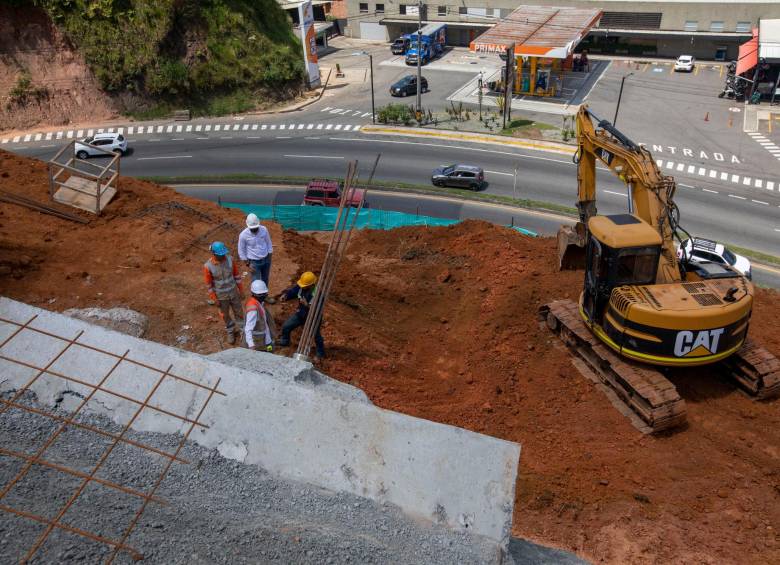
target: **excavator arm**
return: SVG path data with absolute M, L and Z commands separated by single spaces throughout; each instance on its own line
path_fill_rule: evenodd
M 629 213 L 633 214 L 657 230 L 662 240 L 662 252 L 659 264 L 657 283 L 681 281 L 680 272 L 674 244 L 675 227 L 678 212 L 673 199 L 676 187 L 673 177 L 662 175 L 649 151 L 635 143 L 607 121 L 598 118 L 583 104 L 576 116 L 578 148 L 574 158 L 577 165 L 579 222 L 574 228 L 564 227 L 559 233 L 558 239 L 561 268 L 575 268 L 581 264 L 587 239 L 588 220 L 597 213 L 596 198 L 596 163 L 601 162 L 614 173 L 626 185 Z

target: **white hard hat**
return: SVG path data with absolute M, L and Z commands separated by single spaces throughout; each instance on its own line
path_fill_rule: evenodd
M 256 280 L 251 283 L 251 293 L 257 295 L 263 294 L 267 294 L 268 290 L 267 286 L 265 282 L 261 280 Z
M 260 226 L 260 222 L 258 217 L 255 213 L 251 213 L 247 215 L 246 222 L 247 227 L 252 228 Z

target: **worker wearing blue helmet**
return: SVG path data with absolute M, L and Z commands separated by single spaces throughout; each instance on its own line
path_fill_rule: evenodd
M 237 266 L 231 257 L 228 249 L 225 244 L 219 241 L 211 243 L 210 249 L 212 256 L 203 266 L 204 279 L 209 291 L 209 297 L 212 302 L 218 305 L 221 317 L 225 324 L 228 344 L 234 345 L 236 341 L 236 334 L 241 334 L 244 323 L 244 315 L 242 303 L 242 291 L 241 279 Z

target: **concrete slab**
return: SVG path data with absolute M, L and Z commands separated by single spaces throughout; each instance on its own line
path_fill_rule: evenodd
M 520 446 L 511 442 L 377 408 L 367 402 L 337 398 L 311 386 L 220 363 L 206 357 L 126 335 L 2 297 L 0 301 L 0 391 L 15 390 L 36 379 L 30 388 L 43 404 L 51 405 L 67 396 L 94 394 L 84 411 L 105 415 L 121 425 L 132 421 L 132 430 L 180 433 L 191 425 L 181 418 L 194 418 L 209 394 L 202 386 L 212 387 L 218 382 L 222 394 L 212 398 L 199 420 L 208 427 L 196 427 L 190 439 L 207 448 L 218 448 L 223 455 L 260 466 L 281 477 L 397 505 L 407 515 L 487 538 L 505 550 L 510 536 Z M 140 405 L 130 399 L 148 398 L 150 404 L 132 420 Z M 97 393 L 92 389 L 106 374 L 111 374 Z M 301 365 L 288 369 L 301 374 Z

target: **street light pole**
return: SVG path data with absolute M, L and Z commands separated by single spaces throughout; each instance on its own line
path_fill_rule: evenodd
M 616 121 L 622 96 L 623 89 L 625 80 L 629 77 L 635 73 L 630 73 L 622 77 L 620 89 L 612 125 L 616 125 Z
M 374 124 L 376 123 L 375 118 L 375 104 L 374 87 L 373 64 L 373 55 L 369 53 L 370 69 L 371 90 L 372 112 L 372 123 Z
M 422 13 L 423 7 L 422 0 L 419 0 L 418 5 L 418 22 L 417 45 L 417 84 L 416 107 L 417 113 L 421 112 L 421 70 L 422 48 Z
M 484 72 L 480 71 L 478 82 L 478 92 L 479 114 L 479 120 L 482 121 L 482 113 L 483 91 L 482 93 L 483 85 L 483 73 Z

